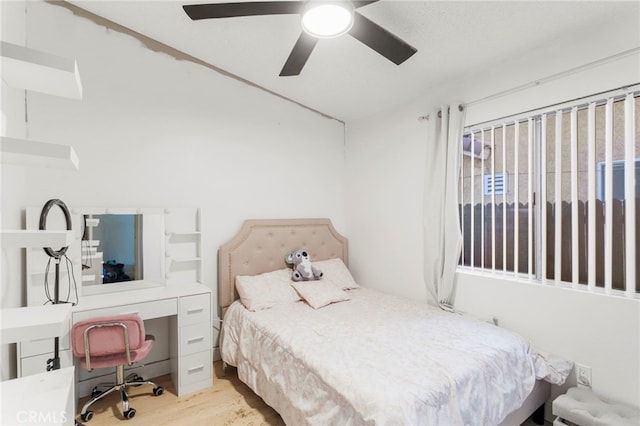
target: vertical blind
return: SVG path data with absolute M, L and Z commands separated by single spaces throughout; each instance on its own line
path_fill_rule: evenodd
M 463 235 L 463 247 L 460 266 L 559 286 L 568 284 L 572 287 L 636 297 L 640 296 L 640 283 L 635 266 L 640 262 L 637 210 L 640 200 L 636 179 L 640 170 L 640 91 L 595 98 L 492 124 L 467 128 L 464 134 L 471 139 L 471 146 L 482 145 L 481 149 L 473 149 L 461 155 L 461 172 L 459 190 L 461 227 Z M 483 189 L 484 181 L 496 182 L 496 174 L 505 179 L 505 190 L 501 195 Z M 483 152 L 486 147 L 490 155 L 476 154 Z

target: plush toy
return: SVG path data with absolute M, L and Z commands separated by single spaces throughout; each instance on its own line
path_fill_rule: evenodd
M 309 256 L 307 252 L 303 250 L 298 250 L 285 256 L 286 263 L 293 268 L 292 275 L 292 281 L 301 281 L 318 280 L 323 277 L 322 271 L 312 264 Z

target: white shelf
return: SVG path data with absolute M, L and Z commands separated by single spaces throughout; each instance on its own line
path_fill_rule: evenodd
M 5 344 L 51 338 L 58 336 L 62 336 L 68 333 L 72 305 L 68 303 L 62 304 L 26 307 L 7 309 L 1 309 L 1 321 L 0 327 L 1 343 Z
M 83 259 L 101 259 L 103 254 L 102 252 L 97 252 L 90 255 L 84 254 L 82 256 Z M 103 263 L 102 260 L 101 263 Z
M 87 282 L 91 282 L 91 283 L 95 282 L 96 278 L 96 275 L 82 275 L 82 281 L 83 283 Z
M 26 166 L 31 166 L 72 170 L 78 170 L 79 166 L 79 160 L 72 146 L 27 140 L 2 136 L 0 139 L 0 162 L 7 164 L 14 164 Z
M 0 41 L 0 47 L 2 80 L 10 86 L 78 100 L 82 99 L 82 88 L 76 60 L 62 57 L 22 46 Z
M 197 262 L 201 261 L 201 258 L 197 257 L 189 258 L 176 258 L 169 256 L 166 257 L 173 263 L 186 263 Z
M 11 248 L 50 247 L 56 250 L 62 247 L 69 246 L 74 240 L 74 231 L 37 230 L 2 230 L 0 233 L 0 245 L 4 248 L 13 247 Z
M 167 236 L 200 236 L 201 232 L 197 231 L 182 231 L 184 232 L 178 231 L 176 232 L 168 231 L 166 233 Z
M 86 227 L 95 227 L 99 226 L 100 219 L 98 218 L 86 218 L 85 220 L 86 224 L 85 222 Z

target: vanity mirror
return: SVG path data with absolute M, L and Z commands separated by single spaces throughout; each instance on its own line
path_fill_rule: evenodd
M 188 207 L 152 208 L 141 208 L 71 207 L 70 211 L 72 221 L 73 241 L 69 246 L 67 252 L 70 267 L 67 272 L 66 266 L 60 275 L 60 295 L 69 302 L 82 304 L 84 296 L 122 292 L 141 289 L 201 282 L 202 272 L 201 245 L 202 246 L 200 209 Z M 47 301 L 48 283 L 54 283 L 53 268 L 46 268 L 49 258 L 41 248 L 35 247 L 28 250 L 26 255 L 27 279 L 27 302 L 29 306 L 41 305 Z M 42 206 L 26 208 L 26 230 L 38 229 Z M 66 228 L 63 215 L 56 209 L 47 222 L 47 229 L 57 230 Z M 103 269 L 103 261 L 109 263 Z
M 159 285 L 165 278 L 165 225 L 163 212 L 140 212 L 136 210 L 110 210 L 102 211 L 86 209 L 80 212 L 83 226 L 81 245 L 82 295 L 94 294 Z

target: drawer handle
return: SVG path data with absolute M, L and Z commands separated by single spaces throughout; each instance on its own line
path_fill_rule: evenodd
M 187 310 L 187 313 L 190 314 L 201 312 L 205 309 L 203 307 L 199 307 L 197 308 L 192 308 Z
M 193 367 L 188 369 L 188 373 L 192 373 L 198 371 L 200 371 L 204 369 L 204 365 L 200 365 L 200 366 Z
M 197 337 L 189 338 L 187 341 L 189 344 L 197 342 L 204 340 L 204 336 L 199 336 Z

